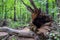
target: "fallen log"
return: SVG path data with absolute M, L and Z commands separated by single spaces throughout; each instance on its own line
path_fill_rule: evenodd
M 14 29 L 7 27 L 0 27 L 0 32 L 7 32 L 8 34 L 20 36 L 25 37 L 34 37 L 34 33 L 33 32 L 28 30 L 28 32 L 26 28 L 22 30 Z

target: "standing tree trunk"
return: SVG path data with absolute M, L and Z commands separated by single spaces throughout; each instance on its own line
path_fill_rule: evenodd
M 59 11 L 60 14 L 60 0 L 57 0 L 57 1 L 58 6 L 57 4 Z
M 2 19 L 3 17 L 3 16 L 4 4 L 3 0 L 2 1 Z
M 46 2 L 46 12 L 48 15 L 48 0 Z
M 16 0 L 14 0 L 14 21 L 17 21 L 16 16 Z
M 1 9 L 0 14 L 0 28 L 3 24 L 3 19 L 4 15 L 3 17 L 4 13 L 4 1 L 2 0 L 1 1 L 2 4 L 0 6 L 1 7 L 0 11 Z
M 4 19 L 7 19 L 7 7 L 6 9 L 7 6 L 5 4 L 5 12 Z
M 22 10 L 21 12 L 21 0 L 20 1 L 20 14 L 19 18 L 20 16 L 19 20 L 20 18 L 20 23 L 22 18 L 21 14 Z
M 52 7 L 53 5 L 52 9 L 56 8 L 55 7 L 54 3 L 55 5 L 54 1 L 51 3 L 53 3 Z M 54 18 L 54 11 L 52 14 L 53 20 Z
M 4 5 L 4 8 L 5 12 L 4 17 L 3 26 L 7 26 L 7 8 L 6 7 L 8 6 Z

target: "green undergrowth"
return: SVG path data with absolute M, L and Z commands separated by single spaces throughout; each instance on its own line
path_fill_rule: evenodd
M 19 22 L 21 21 L 16 21 L 8 20 L 8 25 L 7 26 L 12 28 L 16 28 L 28 26 L 29 24 Z

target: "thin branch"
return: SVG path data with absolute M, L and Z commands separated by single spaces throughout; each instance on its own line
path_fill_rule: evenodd
M 35 9 L 37 9 L 36 5 L 34 4 L 33 0 L 29 0 L 31 4 L 34 8 Z
M 29 6 L 22 1 L 24 0 L 21 0 L 22 2 L 26 7 L 29 11 L 33 12 L 33 9 Z

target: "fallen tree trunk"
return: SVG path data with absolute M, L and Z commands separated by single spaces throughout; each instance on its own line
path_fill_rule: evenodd
M 34 33 L 32 31 L 20 30 L 10 28 L 6 27 L 0 27 L 0 32 L 7 32 L 8 34 L 21 36 L 24 37 L 34 37 Z

